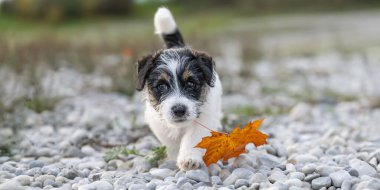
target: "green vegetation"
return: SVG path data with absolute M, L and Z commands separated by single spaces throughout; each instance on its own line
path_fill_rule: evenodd
M 166 148 L 165 146 L 159 146 L 161 147 L 156 147 L 152 149 L 152 150 L 149 154 L 145 156 L 145 159 L 153 166 L 158 166 L 159 162 L 166 158 L 167 157 Z
M 147 155 L 143 155 L 139 153 L 138 152 L 136 149 L 129 149 L 125 147 L 116 147 L 111 149 L 106 152 L 104 158 L 107 162 L 111 160 L 119 158 L 121 156 L 126 156 L 133 155 L 138 156 L 145 157 L 146 161 L 150 163 L 153 166 L 157 166 L 159 163 L 161 161 L 167 157 L 166 148 L 165 146 L 162 146 L 158 147 L 154 147 Z

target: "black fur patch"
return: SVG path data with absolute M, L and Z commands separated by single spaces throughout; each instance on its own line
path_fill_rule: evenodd
M 214 81 L 215 77 L 213 73 L 214 65 L 212 58 L 205 53 L 192 50 L 185 48 L 173 48 L 160 51 L 154 55 L 152 55 L 145 57 L 139 61 L 138 72 L 138 84 L 137 89 L 142 90 L 146 82 L 150 102 L 155 108 L 170 95 L 174 93 L 179 93 L 184 96 L 201 104 L 204 102 L 209 88 L 214 86 Z M 177 65 L 175 73 L 172 72 L 168 66 L 173 60 Z

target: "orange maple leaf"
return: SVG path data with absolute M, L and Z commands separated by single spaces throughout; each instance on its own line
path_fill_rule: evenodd
M 219 132 L 211 130 L 211 136 L 204 137 L 195 147 L 200 148 L 206 149 L 206 153 L 203 157 L 204 162 L 208 166 L 213 163 L 216 163 L 218 160 L 223 159 L 223 161 L 227 161 L 230 158 L 236 157 L 245 152 L 245 147 L 248 143 L 252 143 L 256 146 L 267 144 L 266 140 L 268 136 L 258 130 L 264 119 L 260 119 L 249 123 L 242 129 L 238 126 L 229 134 Z M 198 123 L 204 127 L 202 124 Z

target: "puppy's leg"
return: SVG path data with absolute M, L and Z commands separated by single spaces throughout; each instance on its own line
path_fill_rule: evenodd
M 199 143 L 204 136 L 208 136 L 210 133 L 208 130 L 194 126 L 188 129 L 185 133 L 181 141 L 181 143 L 177 160 L 177 164 L 180 169 L 183 170 L 189 170 L 199 168 L 203 162 L 202 158 L 205 152 L 205 150 L 197 148 L 194 148 L 195 145 Z

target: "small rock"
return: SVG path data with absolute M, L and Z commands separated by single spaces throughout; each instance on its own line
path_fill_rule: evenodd
M 308 182 L 309 182 L 315 179 L 320 177 L 320 174 L 314 173 L 312 174 L 310 174 L 306 176 L 304 180 Z
M 291 119 L 296 120 L 300 120 L 304 119 L 308 116 L 310 115 L 311 109 L 309 105 L 301 102 L 302 103 L 299 103 L 291 109 L 289 116 Z
M 37 177 L 36 176 L 35 181 L 37 181 L 43 183 L 44 183 L 45 180 L 50 179 L 55 180 L 55 176 L 51 175 L 42 175 Z
M 32 179 L 30 178 L 33 178 L 27 175 L 20 175 L 15 177 L 12 179 L 18 181 L 21 185 L 26 186 L 27 186 L 31 183 Z
M 94 185 L 94 188 L 95 186 L 97 190 L 112 190 L 113 188 L 113 187 L 109 182 L 105 181 L 96 181 L 90 184 Z
M 194 188 L 190 183 L 186 183 L 179 189 L 182 190 L 193 190 Z
M 239 179 L 249 179 L 249 177 L 254 173 L 250 170 L 245 168 L 238 168 L 234 170 L 233 170 L 232 174 L 236 175 Z
M 372 175 L 376 174 L 376 170 L 371 166 L 367 163 L 358 159 L 354 159 L 349 162 L 349 164 L 350 166 L 358 171 L 359 175 L 359 176 L 366 175 Z
M 294 165 L 290 163 L 287 163 L 286 166 L 286 171 L 290 173 L 292 172 L 296 172 L 296 169 Z
M 376 190 L 380 189 L 380 180 L 378 179 L 369 179 L 371 180 L 366 180 L 359 183 L 356 188 L 353 187 L 352 189 L 358 189 L 362 190 L 360 189 L 371 190 Z
M 279 181 L 285 181 L 287 178 L 285 174 L 281 171 L 274 171 L 268 178 L 268 180 L 272 183 Z
M 358 171 L 355 169 L 352 168 L 348 171 L 351 176 L 358 177 L 359 175 Z
M 258 163 L 261 165 L 262 165 L 266 166 L 270 168 L 274 168 L 275 167 L 281 163 L 281 160 L 277 157 L 270 154 L 261 154 L 257 156 Z
M 210 182 L 209 176 L 208 173 L 207 173 L 202 170 L 198 170 L 200 169 L 196 170 L 191 170 L 186 172 L 186 177 L 193 180 L 203 182 Z
M 62 168 L 61 175 L 68 179 L 71 179 L 72 180 L 79 176 L 79 174 L 76 170 L 72 169 L 64 168 L 63 170 Z
M 34 187 L 42 188 L 43 186 L 44 185 L 40 182 L 35 182 L 31 183 L 32 184 L 29 186 Z
M 310 174 L 314 172 L 315 171 L 317 166 L 314 164 L 309 164 L 305 165 L 304 167 L 302 167 L 301 171 L 306 174 Z
M 60 170 L 57 166 L 53 165 L 50 165 L 42 167 L 41 172 L 44 174 L 52 175 L 57 176 L 59 174 Z
M 221 170 L 222 170 L 218 164 L 211 164 L 209 167 L 209 171 L 212 177 L 213 176 L 217 176 Z
M 267 181 L 267 177 L 260 173 L 257 173 L 253 174 L 249 180 L 250 185 L 251 184 L 256 183 L 266 182 Z
M 341 190 L 350 190 L 351 188 L 351 181 L 350 180 L 347 180 L 343 181 L 343 182 L 341 186 Z
M 174 170 L 178 169 L 176 163 L 176 161 L 172 160 L 167 160 L 165 161 L 158 167 L 162 169 L 162 168 L 171 169 L 169 170 Z
M 151 171 L 149 173 L 153 176 L 160 179 L 164 179 L 169 176 L 172 176 L 173 175 L 173 171 L 169 169 L 165 169 L 166 168 L 162 169 L 155 169 L 149 170 Z
M 53 180 L 55 179 L 46 179 L 43 183 L 44 187 L 48 186 L 57 187 L 57 185 L 55 181 Z
M 142 184 L 131 184 L 128 188 L 128 190 L 142 190 L 146 189 L 146 185 Z
M 312 155 L 308 154 L 302 154 L 304 155 L 299 155 L 295 157 L 295 160 L 297 164 L 303 164 L 307 163 L 316 162 L 318 161 L 318 158 Z
M 33 160 L 29 162 L 29 169 L 37 167 L 40 168 L 44 166 L 44 163 L 42 161 L 38 160 Z
M 289 178 L 298 179 L 302 181 L 305 179 L 305 174 L 300 172 L 294 172 L 289 174 Z
M 220 173 L 219 172 L 219 177 L 224 181 L 227 177 L 231 175 L 231 172 L 227 169 L 222 169 Z
M 303 182 L 301 180 L 294 178 L 296 179 L 289 179 L 285 181 L 285 184 L 290 187 L 294 186 L 301 187 L 303 186 Z
M 371 158 L 373 159 L 370 159 L 368 163 L 373 167 L 376 167 L 377 165 L 377 159 L 375 158 Z
M 342 170 L 332 173 L 329 175 L 332 181 L 332 184 L 336 187 L 341 187 L 343 182 L 347 180 L 348 181 L 350 181 L 352 178 L 350 174 L 346 171 L 345 170 Z
M 211 183 L 214 184 L 219 185 L 223 184 L 219 176 L 211 176 Z
M 100 160 L 98 161 L 90 161 L 78 164 L 77 167 L 80 170 L 89 169 L 91 170 L 96 169 L 100 169 L 105 167 L 106 163 L 104 161 Z
M 324 187 L 326 188 L 330 186 L 331 186 L 331 179 L 328 177 L 319 177 L 313 180 L 312 181 L 312 188 L 318 190 Z
M 181 177 L 179 178 L 178 179 L 176 183 L 176 187 L 179 188 L 181 188 L 185 183 L 189 183 L 190 181 L 191 180 L 185 177 Z
M 316 172 L 320 174 L 320 175 L 324 177 L 328 176 L 332 173 L 336 171 L 335 170 L 332 166 L 328 166 L 320 165 L 322 166 L 318 166 L 316 169 Z
M 239 179 L 237 180 L 236 181 L 234 186 L 237 190 L 237 188 L 244 186 L 248 187 L 249 185 L 249 184 L 248 180 L 244 179 Z

